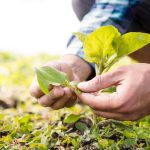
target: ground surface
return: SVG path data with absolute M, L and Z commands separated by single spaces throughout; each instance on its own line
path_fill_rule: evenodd
M 96 150 L 100 149 L 113 150 L 141 150 L 150 149 L 150 116 L 147 117 L 137 122 L 122 122 L 111 120 L 107 120 L 102 118 L 96 117 L 88 107 L 77 105 L 69 109 L 68 108 L 57 111 L 53 111 L 48 108 L 43 108 L 38 105 L 35 99 L 30 97 L 28 89 L 30 83 L 33 77 L 34 72 L 33 67 L 41 64 L 49 60 L 53 60 L 59 58 L 56 56 L 48 56 L 44 54 L 35 56 L 27 57 L 24 56 L 11 54 L 12 53 L 0 53 L 0 150 L 45 150 L 49 149 L 54 150 Z

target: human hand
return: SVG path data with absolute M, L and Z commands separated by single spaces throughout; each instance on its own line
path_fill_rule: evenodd
M 64 107 L 68 107 L 72 106 L 75 102 L 77 97 L 74 92 L 70 89 L 66 87 L 61 87 L 51 86 L 50 84 L 49 89 L 51 92 L 47 95 L 45 95 L 40 89 L 38 85 L 37 79 L 35 78 L 30 87 L 30 92 L 33 97 L 37 98 L 39 104 L 45 107 L 51 107 L 53 109 L 59 109 Z M 63 62 L 55 61 L 57 62 L 51 62 L 46 64 L 46 66 L 49 66 L 59 70 L 66 73 L 70 81 L 75 81 L 79 82 L 80 80 L 78 76 L 74 73 L 71 67 L 67 64 Z
M 114 71 L 96 77 L 90 81 L 81 83 L 78 86 L 79 89 L 84 92 L 79 95 L 78 96 L 80 100 L 84 103 L 88 105 L 93 109 L 96 114 L 106 118 L 110 118 L 118 120 L 130 120 L 132 121 L 137 120 L 149 114 L 150 114 L 150 64 L 138 63 L 140 64 L 136 64 L 123 67 L 119 68 Z M 112 86 L 116 86 L 116 92 L 109 94 L 98 94 L 98 91 Z
M 50 86 L 49 89 L 51 91 L 49 95 L 44 95 L 40 89 L 39 88 L 36 77 L 30 87 L 30 92 L 33 97 L 37 98 L 39 103 L 43 106 L 47 107 L 51 107 L 53 109 L 59 109 L 65 107 L 71 107 L 75 102 L 77 97 L 75 93 L 70 89 L 65 87 L 58 87 Z M 92 72 L 92 70 L 90 66 L 83 60 L 79 57 L 74 55 L 65 55 L 59 61 L 47 63 L 47 66 L 50 66 L 55 68 L 58 69 L 58 70 L 66 73 L 70 81 L 75 81 L 80 82 L 85 80 L 89 77 Z

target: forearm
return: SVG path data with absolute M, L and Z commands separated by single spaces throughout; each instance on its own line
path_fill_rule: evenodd
M 140 50 L 135 52 L 136 53 L 131 54 L 131 57 L 138 61 L 142 63 L 150 63 L 150 44 L 145 47 L 141 49 Z
M 92 74 L 92 70 L 89 64 L 82 59 L 78 56 L 74 55 L 65 55 L 61 57 L 60 61 L 62 61 L 66 63 L 72 67 L 73 73 L 77 75 L 80 79 L 80 81 L 82 81 L 87 80 L 90 75 Z

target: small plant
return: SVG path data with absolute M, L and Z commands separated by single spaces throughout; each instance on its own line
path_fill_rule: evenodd
M 111 26 L 104 26 L 87 35 L 80 33 L 74 33 L 81 41 L 83 43 L 85 58 L 88 62 L 95 63 L 96 67 L 96 76 L 106 72 L 117 62 L 123 57 L 128 55 L 134 52 L 150 43 L 150 34 L 137 32 L 132 32 L 122 35 L 119 32 L 115 27 Z M 117 146 L 119 150 L 120 149 L 131 148 L 138 144 L 138 140 L 135 137 L 129 136 L 130 132 L 130 127 L 126 126 L 126 123 L 110 120 L 106 120 L 97 117 L 93 114 L 93 122 L 92 126 L 88 129 L 88 123 L 81 122 L 82 114 L 78 114 L 76 115 L 72 114 L 64 119 L 64 123 L 68 125 L 72 124 L 79 132 L 84 133 L 80 140 L 84 143 L 87 142 L 89 146 L 91 141 L 96 139 L 95 143 L 96 145 L 94 145 L 94 142 L 92 144 L 95 146 L 95 150 L 100 148 L 103 149 L 105 148 L 116 149 Z M 46 94 L 50 93 L 48 89 L 49 84 L 56 86 L 63 86 L 68 87 L 72 89 L 76 92 L 81 92 L 77 88 L 78 83 L 74 82 L 70 82 L 66 74 L 59 71 L 50 67 L 46 66 L 42 67 L 36 69 L 37 79 L 41 90 Z M 78 144 L 77 138 L 72 138 L 72 144 L 75 150 L 82 146 Z M 123 127 L 125 131 L 123 134 L 128 134 L 127 137 L 122 136 L 122 132 L 118 132 L 119 126 Z M 114 91 L 116 87 L 112 87 L 109 91 L 110 92 Z M 116 145 L 114 141 L 116 137 L 119 139 Z M 102 92 L 109 92 L 107 90 Z M 106 125 L 100 125 L 104 123 Z M 112 130 L 109 132 L 110 128 Z M 86 120 L 85 118 L 82 120 Z
M 0 61 L 1 63 L 0 70 L 0 83 L 1 87 L 0 94 L 0 150 L 55 150 L 59 149 L 64 150 L 110 150 L 150 150 L 150 116 L 145 117 L 141 120 L 135 122 L 125 121 L 118 121 L 109 119 L 105 119 L 100 117 L 95 117 L 92 110 L 89 107 L 76 104 L 74 107 L 61 109 L 56 111 L 46 108 L 41 107 L 29 94 L 28 88 L 32 80 L 33 76 L 33 66 L 34 66 L 40 63 L 41 64 L 48 60 L 55 61 L 60 58 L 57 56 L 50 56 L 46 54 L 42 54 L 31 56 L 24 56 L 8 52 L 0 52 L 1 57 Z M 10 101 L 14 104 L 16 105 L 10 105 Z M 122 63 L 126 58 L 120 61 Z
M 87 35 L 80 33 L 75 33 L 76 36 L 80 39 L 83 44 L 84 47 L 85 59 L 88 61 L 96 64 L 96 74 L 98 75 L 107 72 L 119 59 L 132 53 L 138 50 L 146 45 L 150 43 L 150 34 L 137 32 L 132 32 L 121 35 L 117 29 L 113 26 L 104 26 L 100 28 L 99 28 L 93 32 L 91 34 Z
M 45 66 L 44 67 L 36 68 L 36 72 L 37 78 L 40 88 L 43 92 L 43 93 L 48 94 L 49 94 L 49 92 L 48 88 L 50 84 L 56 86 L 61 86 L 68 87 L 72 89 L 77 93 L 81 92 L 77 89 L 77 83 L 74 81 L 70 82 L 66 74 L 55 69 L 51 67 Z
M 106 26 L 99 28 L 90 34 L 86 35 L 81 33 L 75 33 L 76 36 L 80 39 L 83 44 L 84 48 L 85 59 L 90 62 L 95 63 L 96 67 L 96 75 L 99 75 L 106 72 L 119 60 L 123 57 L 128 55 L 138 50 L 146 45 L 150 43 L 150 34 L 137 32 L 132 32 L 121 35 L 117 29 L 115 27 L 111 26 Z M 71 88 L 76 92 L 80 92 L 77 88 L 77 83 L 75 82 L 70 82 L 66 74 L 56 70 L 50 67 L 45 66 L 45 67 L 38 68 L 36 69 L 37 79 L 41 90 L 46 94 L 50 93 L 49 92 L 48 90 L 49 84 L 57 86 L 65 86 Z

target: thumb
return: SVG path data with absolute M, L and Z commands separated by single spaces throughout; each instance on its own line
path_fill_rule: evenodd
M 104 89 L 112 86 L 117 84 L 120 80 L 121 73 L 119 73 L 121 72 L 117 70 L 112 72 L 111 72 L 97 76 L 91 80 L 86 82 L 82 82 L 78 84 L 78 87 L 81 91 L 86 92 L 96 92 L 102 89 Z

